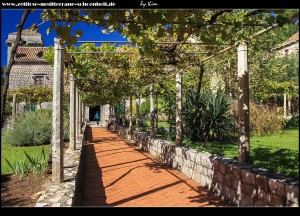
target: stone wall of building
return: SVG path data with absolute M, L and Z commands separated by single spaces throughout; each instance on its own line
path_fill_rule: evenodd
M 294 54 L 299 53 L 299 42 L 295 43 L 294 43 L 288 46 L 284 47 L 283 48 L 276 51 L 278 54 L 280 56 L 285 57 L 283 56 Z
M 10 76 L 9 87 L 9 89 L 17 89 L 17 88 L 29 86 L 30 84 L 34 84 L 34 80 L 32 77 L 37 74 L 44 75 L 46 76 L 45 83 L 45 85 L 49 86 L 51 89 L 53 85 L 53 67 L 50 65 L 46 63 L 15 63 L 12 68 Z
M 133 137 L 135 144 L 145 151 L 153 155 L 173 168 L 178 170 L 190 178 L 199 183 L 202 187 L 206 187 L 217 195 L 221 196 L 226 200 L 233 205 L 242 206 L 299 206 L 299 181 L 271 171 L 250 165 L 240 165 L 234 160 L 211 154 L 206 152 L 185 147 L 178 147 L 170 142 L 158 139 L 152 139 L 145 133 L 135 133 Z M 121 127 L 117 127 L 117 132 L 122 136 L 128 138 L 128 131 Z

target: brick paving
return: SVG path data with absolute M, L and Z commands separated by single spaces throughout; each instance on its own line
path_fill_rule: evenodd
M 176 207 L 224 206 L 224 202 L 218 197 L 209 192 L 198 184 L 181 173 L 162 164 L 149 154 L 141 151 L 136 147 L 132 146 L 116 134 L 103 128 L 86 127 L 87 141 L 83 144 L 86 152 L 85 164 L 85 172 L 83 192 L 83 206 L 119 206 L 142 207 L 151 207 L 155 206 Z

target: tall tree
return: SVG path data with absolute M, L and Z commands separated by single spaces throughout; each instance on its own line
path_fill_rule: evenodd
M 11 70 L 12 67 L 15 61 L 14 59 L 16 54 L 17 49 L 19 45 L 19 43 L 21 39 L 21 34 L 23 27 L 24 24 L 27 18 L 31 11 L 26 9 L 23 14 L 20 22 L 17 26 L 18 29 L 16 38 L 12 46 L 11 53 L 9 61 L 5 75 L 4 82 L 1 93 L 1 128 L 3 127 L 4 121 L 4 109 L 6 100 L 7 92 L 9 84 L 9 78 Z

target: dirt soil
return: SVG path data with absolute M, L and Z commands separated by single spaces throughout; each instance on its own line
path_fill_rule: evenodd
M 21 180 L 19 180 L 19 176 L 8 174 L 10 175 L 1 175 L 1 207 L 31 207 L 35 206 L 36 201 L 40 196 L 42 191 L 44 191 L 46 186 L 50 181 L 50 175 L 40 174 L 35 175 L 30 173 Z

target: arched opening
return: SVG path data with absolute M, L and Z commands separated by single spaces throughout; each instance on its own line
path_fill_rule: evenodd
M 89 121 L 95 121 L 94 116 L 95 118 L 96 111 L 100 111 L 99 112 L 101 116 L 100 106 L 96 106 L 94 107 L 90 107 L 89 117 Z

